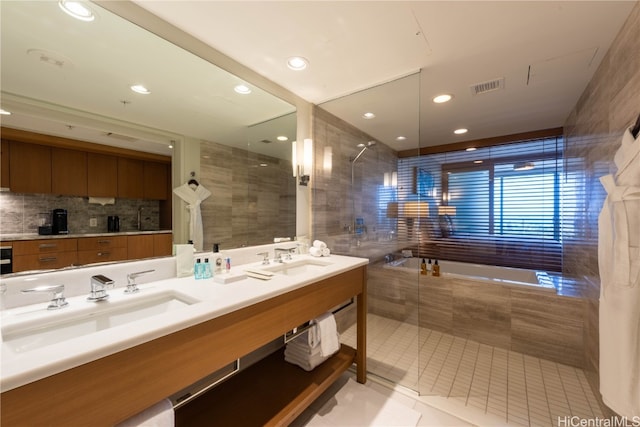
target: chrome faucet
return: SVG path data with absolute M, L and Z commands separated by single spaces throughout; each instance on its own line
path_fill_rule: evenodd
M 103 275 L 96 275 L 91 277 L 90 282 L 91 289 L 90 294 L 87 298 L 90 301 L 94 301 L 96 302 L 106 300 L 109 296 L 106 291 L 108 286 L 113 286 L 115 282 Z
M 148 270 L 136 272 L 128 274 L 127 275 L 127 287 L 124 292 L 125 293 L 135 293 L 139 291 L 139 289 L 136 283 L 135 284 L 135 279 L 140 276 L 143 275 L 154 272 L 156 270 L 152 269 Z
M 262 265 L 269 265 L 269 252 L 262 252 L 255 255 L 262 256 L 263 256 Z
M 291 255 L 292 251 L 296 250 L 298 248 L 296 247 L 291 247 L 289 248 L 276 248 L 274 249 L 275 255 L 275 261 L 281 263 L 285 261 L 283 260 L 290 260 L 292 259 Z M 283 258 L 283 255 L 285 255 L 285 258 Z
M 65 288 L 63 284 L 57 284 L 59 285 L 44 286 L 34 287 L 36 288 L 25 289 L 21 291 L 22 293 L 41 292 L 50 292 L 54 294 L 47 308 L 49 310 L 55 310 L 60 309 L 68 305 L 68 303 L 65 298 L 63 294 Z

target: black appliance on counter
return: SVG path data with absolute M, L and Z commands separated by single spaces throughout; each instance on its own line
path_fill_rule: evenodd
M 120 230 L 120 224 L 119 217 L 117 216 L 108 216 L 108 232 L 119 232 Z
M 52 234 L 56 235 L 61 234 L 69 234 L 68 225 L 68 215 L 66 209 L 54 209 L 52 212 Z

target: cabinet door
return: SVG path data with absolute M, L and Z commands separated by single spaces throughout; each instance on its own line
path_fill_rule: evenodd
M 9 142 L 2 139 L 0 147 L 0 159 L 1 163 L 0 168 L 0 187 L 5 188 L 10 188 L 9 159 L 10 157 Z
M 118 160 L 118 197 L 125 198 L 143 198 L 144 192 L 144 161 L 119 157 Z
M 144 162 L 144 199 L 150 199 L 163 200 L 167 199 L 168 187 L 168 166 L 162 163 L 148 162 Z
M 173 237 L 171 233 L 167 233 L 163 234 L 153 234 L 154 240 L 154 251 L 153 256 L 168 256 L 172 255 Z
M 53 194 L 61 195 L 80 196 L 87 196 L 87 152 L 57 148 L 52 148 L 52 190 Z
M 137 235 L 127 236 L 128 242 L 127 251 L 128 249 L 128 259 L 132 260 L 135 259 L 149 258 L 154 256 L 154 235 L 150 234 L 146 235 Z
M 88 196 L 101 197 L 117 197 L 118 193 L 118 172 L 118 161 L 116 156 L 92 153 L 87 153 L 87 160 L 88 190 Z
M 11 191 L 15 193 L 33 193 L 50 194 L 52 189 L 51 182 L 51 148 L 46 146 L 11 141 L 10 148 L 11 153 L 10 160 L 10 173 Z

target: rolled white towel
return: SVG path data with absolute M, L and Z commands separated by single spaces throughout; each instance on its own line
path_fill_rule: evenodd
M 330 249 L 328 248 L 325 248 L 321 249 L 322 256 L 326 256 L 324 257 L 330 256 Z
M 318 240 L 314 240 L 313 245 L 313 247 L 322 249 L 327 247 L 327 245 L 325 242 Z
M 309 250 L 309 254 L 316 257 L 321 257 L 322 255 L 322 249 L 317 247 L 311 247 Z
M 156 404 L 129 418 L 120 423 L 115 427 L 139 427 L 144 426 L 167 427 L 173 427 L 175 424 L 175 416 L 172 403 L 169 399 L 164 399 Z

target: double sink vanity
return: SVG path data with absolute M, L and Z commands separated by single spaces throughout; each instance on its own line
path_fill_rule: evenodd
M 353 298 L 357 300 L 358 349 L 343 346 L 337 354 L 310 373 L 285 362 L 280 350 L 216 387 L 223 390 L 222 394 L 252 410 L 248 411 L 227 402 L 208 402 L 206 406 L 216 420 L 234 420 L 236 424 L 256 424 L 287 425 L 352 364 L 357 363 L 357 381 L 365 382 L 366 274 L 367 259 L 334 255 L 317 259 L 309 255 L 294 255 L 292 259 L 266 265 L 254 262 L 234 266 L 233 271 L 262 271 L 268 280 L 251 277 L 223 284 L 191 277 L 176 278 L 176 259 L 171 257 L 131 262 L 105 264 L 66 271 L 3 278 L 1 366 L 1 421 L 2 426 L 27 425 L 114 425 L 205 378 L 313 319 Z M 65 308 L 47 310 L 49 296 L 41 293 L 25 294 L 23 290 L 58 284 L 65 284 Z M 115 288 L 104 290 L 109 296 L 99 301 L 88 300 L 92 280 L 114 278 Z M 127 292 L 127 278 L 137 278 L 137 292 Z M 265 391 L 276 398 L 265 399 Z M 283 381 L 296 387 L 282 387 Z

